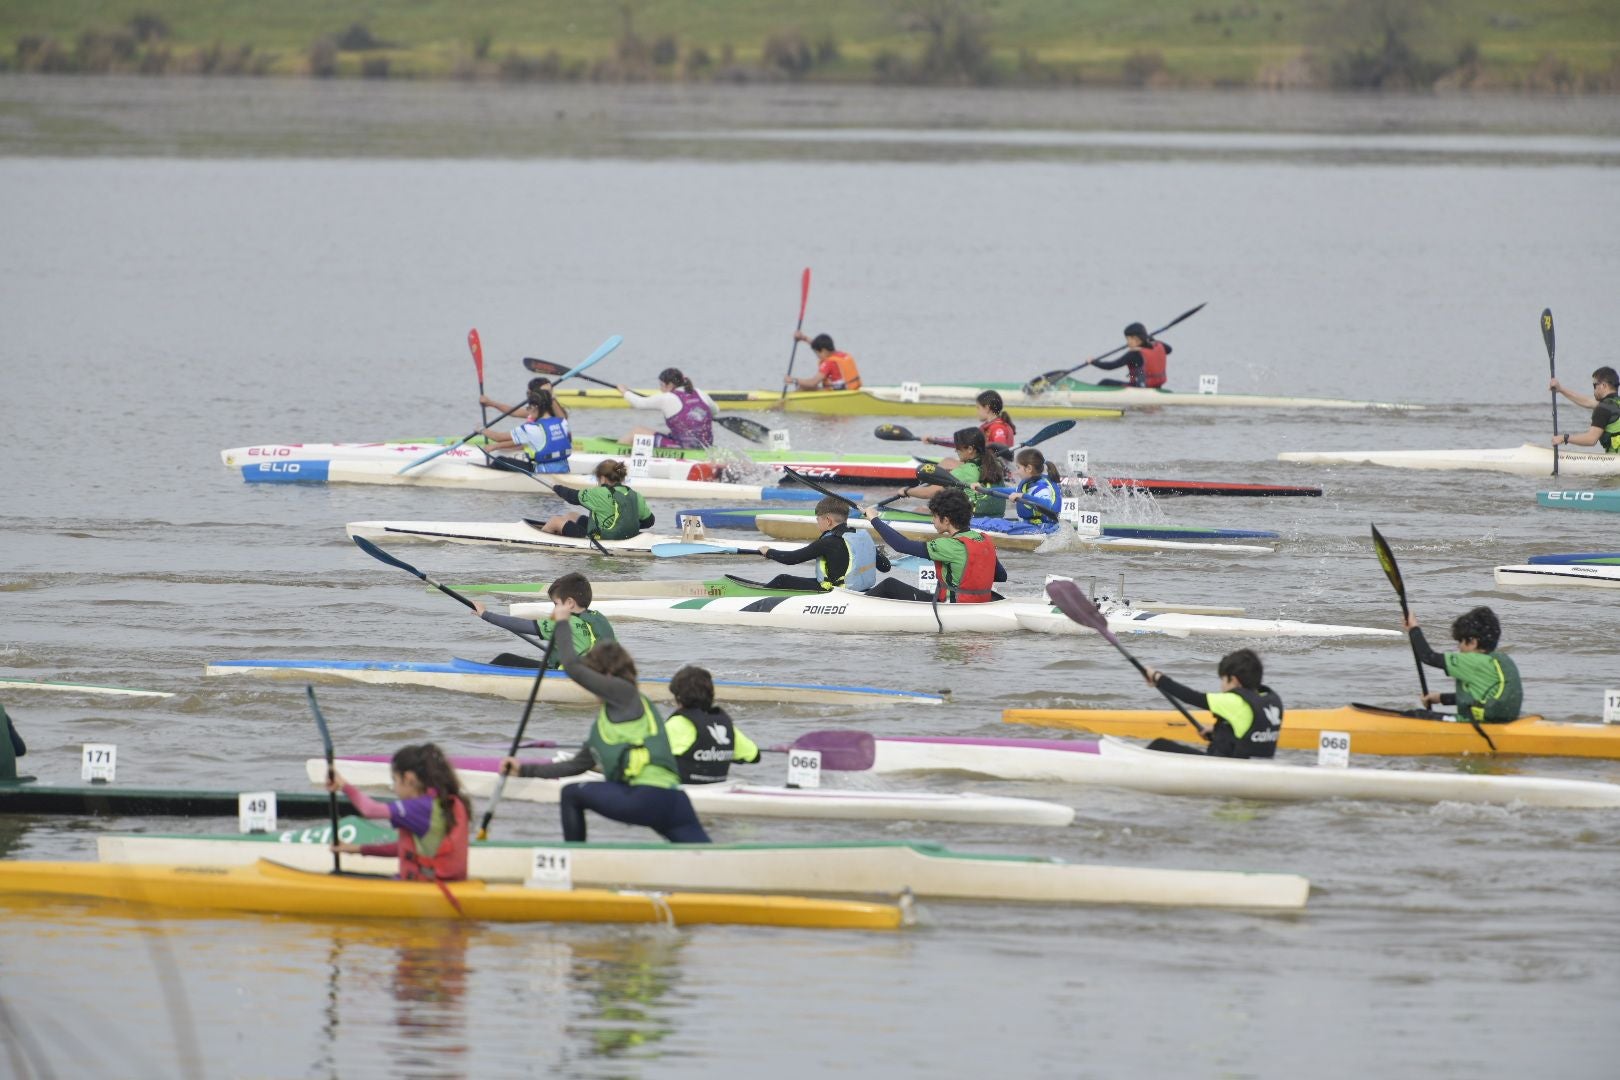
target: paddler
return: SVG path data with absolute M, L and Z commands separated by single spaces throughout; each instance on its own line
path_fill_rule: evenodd
M 1167 382 L 1167 357 L 1173 350 L 1168 344 L 1152 338 L 1142 322 L 1132 322 L 1123 331 L 1128 348 L 1123 356 L 1113 359 L 1091 361 L 1090 366 L 1106 370 L 1113 370 L 1123 367 L 1129 369 L 1126 381 L 1107 378 L 1099 380 L 1097 385 L 1160 388 Z
M 561 631 L 571 615 L 556 605 L 551 618 L 560 625 L 554 648 L 569 678 L 602 701 L 580 752 L 563 761 L 523 765 L 510 756 L 502 761 L 507 774 L 553 779 L 577 776 L 593 769 L 604 775 L 605 780 L 567 784 L 560 791 L 560 813 L 564 840 L 573 842 L 587 840 L 586 809 L 618 822 L 648 827 L 673 843 L 706 843 L 710 841 L 685 793 L 680 790 L 680 768 L 667 727 L 649 699 L 639 692 L 635 662 L 618 642 L 602 642 L 582 659 L 573 648 L 573 633 Z
M 626 485 L 627 467 L 615 459 L 605 459 L 596 466 L 594 474 L 599 486 L 580 491 L 560 485 L 554 489 L 563 501 L 584 507 L 584 513 L 569 511 L 551 517 L 543 527 L 543 532 L 574 537 L 593 537 L 599 540 L 615 540 L 633 537 L 654 524 L 654 517 L 642 495 Z
M 678 707 L 669 717 L 666 726 L 670 747 L 676 758 L 682 784 L 720 783 L 728 780 L 731 763 L 752 764 L 760 761 L 760 752 L 756 744 L 738 728 L 724 709 L 715 707 L 712 674 L 704 668 L 688 665 L 677 671 L 670 681 L 670 691 Z
M 18 778 L 16 759 L 26 755 L 27 751 L 26 744 L 16 729 L 4 707 L 0 704 L 0 719 L 4 719 L 5 731 L 5 738 L 0 741 L 0 781 L 12 781 Z
M 1607 453 L 1620 455 L 1620 376 L 1614 367 L 1604 366 L 1593 371 L 1593 394 L 1589 396 L 1568 390 L 1555 378 L 1550 379 L 1549 387 L 1580 406 L 1593 409 L 1589 430 L 1578 435 L 1567 433 L 1553 437 L 1553 445 L 1597 446 Z
M 472 809 L 455 771 L 435 743 L 405 746 L 394 754 L 390 764 L 393 788 L 399 800 L 379 803 L 333 773 L 327 784 L 328 791 L 341 791 L 361 815 L 369 819 L 386 820 L 399 831 L 396 842 L 361 845 L 334 842 L 333 849 L 345 853 L 399 858 L 399 877 L 404 880 L 459 881 L 467 877 L 469 826 Z
M 647 396 L 640 395 L 622 385 L 617 388 L 632 409 L 657 409 L 661 411 L 669 430 L 665 432 L 645 427 L 635 427 L 621 442 L 632 445 L 636 435 L 653 435 L 655 448 L 706 448 L 713 445 L 713 419 L 718 410 L 713 400 L 706 392 L 696 389 L 691 381 L 679 368 L 670 367 L 659 373 L 660 393 Z
M 1402 625 L 1409 633 L 1415 655 L 1421 663 L 1443 670 L 1455 680 L 1455 692 L 1448 694 L 1433 692 L 1425 693 L 1421 699 L 1425 706 L 1436 704 L 1455 705 L 1460 719 L 1476 723 L 1512 721 L 1518 717 L 1522 703 L 1522 686 L 1516 666 L 1509 656 L 1496 653 L 1501 635 L 1500 622 L 1491 608 L 1479 606 L 1458 617 L 1452 624 L 1451 633 L 1459 652 L 1438 654 L 1427 644 L 1415 616 L 1407 613 Z
M 1015 445 L 1016 435 L 1015 425 L 1006 412 L 1002 396 L 996 390 L 985 390 L 975 397 L 979 420 L 978 428 L 983 432 L 989 449 L 999 457 L 1008 458 L 1010 449 Z M 961 463 L 957 458 L 948 457 L 940 460 L 940 466 L 948 470 L 956 467 Z M 939 446 L 945 441 L 932 439 L 926 440 Z
M 538 378 L 530 382 L 527 400 L 521 414 L 524 420 L 508 432 L 503 433 L 489 427 L 482 431 L 488 439 L 484 449 L 491 453 L 521 449 L 532 472 L 540 473 L 568 473 L 572 442 L 566 410 L 552 395 L 548 379 Z M 511 407 L 481 395 L 480 403 L 506 411 Z
M 898 599 L 947 603 L 980 603 L 999 599 L 993 589 L 994 583 L 1007 580 L 1007 573 L 999 562 L 992 540 L 971 528 L 972 511 L 966 492 L 953 488 L 940 491 L 929 499 L 928 508 L 939 536 L 927 541 L 912 540 L 902 536 L 881 519 L 880 511 L 875 505 L 866 507 L 864 513 L 882 540 L 898 552 L 934 560 L 937 579 L 936 591 L 931 594 L 892 577 L 886 578 L 868 591 L 868 595 Z
M 794 334 L 794 340 L 808 343 L 818 359 L 818 367 L 815 375 L 805 378 L 797 378 L 790 375 L 785 377 L 784 385 L 791 390 L 811 391 L 820 390 L 859 390 L 862 384 L 855 359 L 847 353 L 837 350 L 830 335 L 822 333 L 812 338 L 797 330 Z
M 1055 465 L 1047 461 L 1039 448 L 1027 447 L 1017 453 L 1014 466 L 1017 487 L 990 488 L 991 493 L 1003 496 L 1015 506 L 1019 521 L 1033 531 L 1050 531 L 1056 528 L 1060 517 L 1062 498 L 1060 485 L 1061 478 Z M 997 525 L 997 531 L 1018 531 L 1010 529 L 1012 522 L 1003 521 Z
M 1163 738 L 1152 740 L 1147 749 L 1233 758 L 1273 758 L 1283 722 L 1284 706 L 1275 692 L 1263 684 L 1263 668 L 1259 656 L 1250 649 L 1241 649 L 1222 657 L 1217 668 L 1221 691 L 1208 694 L 1190 689 L 1149 666 L 1144 673 L 1147 681 L 1180 701 L 1213 714 L 1216 720 L 1208 736 L 1209 747 L 1201 749 Z
M 580 656 L 588 653 L 598 642 L 618 640 L 606 616 L 591 608 L 593 590 L 590 581 L 581 573 L 571 572 L 556 579 L 548 588 L 548 595 L 555 608 L 567 611 L 575 650 Z M 535 634 L 543 640 L 549 640 L 556 633 L 558 624 L 553 618 L 525 619 L 489 612 L 481 602 L 473 601 L 472 611 L 484 621 L 520 634 Z M 561 668 L 561 663 L 554 651 L 551 663 L 551 668 Z
M 1008 478 L 1001 458 L 989 451 L 984 433 L 978 428 L 963 428 L 955 432 L 954 440 L 958 463 L 947 470 L 967 488 L 973 516 L 982 519 L 1001 519 L 1005 511 L 1005 502 L 1002 496 L 990 492 L 988 488 L 1004 483 Z M 900 488 L 898 492 L 902 496 L 929 499 L 946 489 L 940 485 L 917 485 Z M 987 490 L 972 490 L 982 484 Z M 983 527 L 990 527 L 988 520 Z
M 758 550 L 761 555 L 777 563 L 795 565 L 815 560 L 815 577 L 779 574 L 765 584 L 772 589 L 789 589 L 808 592 L 824 591 L 839 587 L 864 592 L 877 585 L 879 572 L 887 572 L 890 568 L 889 559 L 878 550 L 869 532 L 851 527 L 848 523 L 850 507 L 847 501 L 826 495 L 816 505 L 816 522 L 822 533 L 816 540 L 794 551 L 779 551 L 763 545 Z

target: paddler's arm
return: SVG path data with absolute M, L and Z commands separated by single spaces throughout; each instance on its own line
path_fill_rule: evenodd
M 569 619 L 565 618 L 557 621 L 557 631 L 554 636 L 554 655 L 569 678 L 602 701 L 606 707 L 609 720 L 616 723 L 638 718 L 642 712 L 641 696 L 637 685 L 626 680 L 598 672 L 585 664 L 574 647 L 572 629 Z
M 520 618 L 488 611 L 481 601 L 473 601 L 472 611 L 485 622 L 518 634 L 534 634 L 544 639 L 549 638 L 555 628 L 550 620 L 539 620 Z
M 829 555 L 834 544 L 841 548 L 843 542 L 836 537 L 822 536 L 801 548 L 790 551 L 781 551 L 762 546 L 758 549 L 760 554 L 768 559 L 782 564 L 795 565 Z
M 733 725 L 734 749 L 733 761 L 737 763 L 748 764 L 758 763 L 761 756 L 758 746 L 739 728 Z
M 925 541 L 908 539 L 897 532 L 886 522 L 881 519 L 879 510 L 874 505 L 863 509 L 863 513 L 871 523 L 874 529 L 887 545 L 900 553 L 924 558 L 928 557 Z
M 1597 404 L 1596 397 L 1565 388 L 1557 378 L 1550 378 L 1549 383 L 1549 389 L 1556 391 L 1572 402 L 1586 408 L 1595 408 Z
M 10 718 L 5 712 L 4 708 L 0 706 L 0 716 L 4 717 L 6 723 L 7 731 L 13 750 L 13 756 L 18 757 L 26 756 L 27 751 L 26 745 Z
M 1177 682 L 1169 676 L 1150 667 L 1146 675 L 1147 681 L 1178 700 L 1201 709 L 1209 709 L 1208 695 L 1204 692 L 1196 691 Z
M 582 505 L 579 490 L 562 484 L 559 484 L 554 487 L 555 494 L 565 502 L 574 505 Z
M 1420 663 L 1445 670 L 1446 665 L 1443 655 L 1434 651 L 1428 644 L 1415 617 L 1408 614 L 1402 624 L 1408 630 L 1414 653 Z
M 575 756 L 561 761 L 533 763 L 520 763 L 514 756 L 503 759 L 503 770 L 510 775 L 515 775 L 525 778 L 559 779 L 582 774 L 589 771 L 595 765 L 588 749 L 582 748 Z

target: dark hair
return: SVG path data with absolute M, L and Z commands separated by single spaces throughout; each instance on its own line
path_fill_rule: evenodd
M 810 343 L 813 351 L 819 351 L 823 350 L 832 351 L 836 351 L 833 339 L 827 333 L 820 333 Z
M 1604 382 L 1613 387 L 1620 388 L 1620 376 L 1614 367 L 1604 366 L 1595 370 L 1592 375 L 1592 379 Z
M 715 691 L 711 674 L 706 668 L 689 665 L 683 667 L 671 678 L 669 686 L 671 694 L 681 707 L 708 711 L 713 709 Z
M 617 641 L 599 641 L 583 656 L 583 661 L 587 667 L 602 674 L 632 683 L 638 682 L 637 670 L 632 657 Z
M 558 578 L 549 585 L 547 595 L 553 600 L 571 600 L 583 608 L 588 608 L 592 602 L 593 594 L 591 583 L 581 572 L 570 572 Z
M 833 496 L 825 496 L 817 502 L 815 509 L 816 516 L 828 515 L 847 520 L 850 514 L 850 507 L 846 500 Z
M 1451 629 L 1452 638 L 1459 643 L 1466 639 L 1474 639 L 1481 652 L 1494 652 L 1500 640 L 1501 630 L 1498 618 L 1489 607 L 1479 606 L 1460 616 L 1453 623 Z
M 976 396 L 976 403 L 990 410 L 1001 420 L 1010 426 L 1014 426 L 1013 422 L 1006 412 L 1004 401 L 1000 393 L 994 390 L 984 390 Z
M 1261 660 L 1253 650 L 1244 648 L 1225 655 L 1219 663 L 1217 671 L 1220 676 L 1230 676 L 1236 679 L 1240 686 L 1250 690 L 1259 690 L 1263 680 L 1263 668 Z
M 1015 459 L 1017 464 L 1034 468 L 1038 473 L 1044 471 L 1049 479 L 1056 485 L 1061 484 L 1061 476 L 1056 465 L 1047 461 L 1041 451 L 1033 447 L 1026 447 L 1018 452 Z
M 1136 337 L 1147 343 L 1153 340 L 1149 334 L 1144 324 L 1137 322 L 1133 322 L 1126 327 L 1123 332 L 1123 336 L 1128 337 Z
M 538 415 L 566 419 L 567 415 L 566 411 L 555 399 L 551 391 L 545 388 L 536 388 L 531 385 L 528 391 L 528 403 L 537 410 Z
M 972 506 L 965 491 L 959 488 L 945 488 L 932 496 L 928 502 L 928 508 L 931 513 L 947 521 L 959 532 L 969 528 L 972 517 Z
M 432 742 L 405 746 L 396 751 L 391 760 L 390 767 L 395 774 L 413 773 L 425 789 L 436 792 L 440 806 L 447 815 L 453 815 L 454 801 L 461 800 L 470 818 L 472 811 L 471 801 L 463 794 L 458 775 L 438 746 Z
M 988 445 L 983 431 L 977 427 L 970 427 L 957 430 L 952 438 L 958 453 L 969 448 L 975 451 L 975 462 L 979 468 L 981 482 L 988 485 L 998 484 L 1006 480 L 1005 468 L 1000 458 L 988 451 Z
M 695 391 L 692 381 L 678 368 L 670 367 L 661 371 L 658 376 L 660 383 L 676 386 L 689 392 Z
M 618 486 L 623 484 L 627 476 L 627 468 L 622 462 L 609 458 L 598 463 L 593 472 L 598 481 L 610 486 Z
M 530 395 L 539 390 L 546 389 L 553 385 L 553 380 L 548 376 L 538 376 L 528 381 L 527 390 Z

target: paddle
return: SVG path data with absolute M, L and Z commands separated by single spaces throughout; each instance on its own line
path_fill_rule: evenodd
M 1109 627 L 1106 619 L 1072 580 L 1054 580 L 1047 583 L 1046 590 L 1053 603 L 1071 620 L 1096 631 L 1108 641 L 1146 677 L 1146 668 L 1121 643 Z M 1165 689 L 1154 685 L 1207 742 L 1210 737 L 1209 731 L 1199 724 L 1182 704 Z
M 576 375 L 603 359 L 617 348 L 622 342 L 622 336 L 614 335 L 604 341 L 589 357 L 574 368 L 566 372 L 555 381 L 559 384 L 567 379 Z M 474 431 L 454 444 L 440 448 L 411 462 L 400 469 L 397 473 L 402 474 L 467 442 L 478 435 L 480 431 Z M 503 413 L 495 419 L 501 419 L 526 406 L 528 402 L 524 401 Z
M 1104 353 L 1089 359 L 1071 368 L 1049 371 L 1034 378 L 1024 385 L 1023 389 L 1026 394 L 1039 394 L 1045 392 L 1052 384 L 1065 378 L 1084 367 L 1123 351 L 1128 348 L 1128 344 L 1123 344 Z M 1154 338 L 1200 311 L 1207 303 L 1207 301 L 1185 312 L 1159 329 L 1152 331 L 1150 336 Z
M 417 466 L 442 455 L 465 444 L 480 435 L 487 428 L 486 424 L 453 443 L 438 448 L 426 455 L 412 461 L 398 470 L 396 475 L 401 475 Z M 494 422 L 501 420 L 528 406 L 526 399 L 506 410 L 494 418 Z
M 327 777 L 329 786 L 335 777 L 334 748 L 328 727 L 318 704 L 313 686 L 306 683 L 306 692 L 309 705 L 323 742 L 327 766 Z M 333 851 L 333 874 L 341 873 L 340 854 L 334 849 L 339 840 L 339 817 L 336 791 L 329 791 L 329 802 Z
M 875 763 L 875 740 L 869 732 L 850 730 L 825 730 L 806 733 L 787 745 L 760 747 L 761 752 L 790 753 L 796 750 L 814 750 L 822 753 L 821 768 L 830 771 L 867 771 Z M 532 740 L 523 744 L 523 748 L 562 748 L 573 745 L 547 740 Z
M 558 625 L 551 638 L 547 640 L 545 651 L 535 677 L 518 727 L 507 756 L 515 758 L 522 743 L 523 737 L 550 663 L 558 633 L 572 632 L 571 627 Z M 489 827 L 502 796 L 508 773 L 504 768 L 498 774 L 493 792 L 481 822 L 477 837 L 480 842 L 488 839 Z
M 468 346 L 474 361 L 480 395 L 481 399 L 485 396 L 484 360 L 480 337 L 477 330 L 474 328 L 469 330 L 467 340 Z M 481 416 L 483 420 L 482 426 L 487 428 L 489 424 L 486 406 L 480 401 Z
M 380 561 L 404 570 L 470 609 L 476 610 L 474 602 L 432 578 L 417 568 L 393 556 L 363 537 L 353 536 L 353 541 L 363 551 Z M 535 637 L 513 631 L 515 635 L 538 648 L 550 648 Z
M 892 424 L 882 424 L 876 428 L 874 434 L 878 439 L 886 441 L 915 441 L 933 445 L 950 447 L 954 445 L 954 441 L 948 438 L 929 436 L 917 436 L 906 427 Z
M 1550 378 L 1556 379 L 1555 358 L 1555 334 L 1553 318 L 1550 308 L 1546 308 L 1541 315 L 1541 327 L 1549 362 Z M 1553 419 L 1553 476 L 1559 475 L 1559 454 L 1557 440 L 1559 435 L 1558 412 L 1558 391 L 1550 390 Z
M 670 542 L 656 544 L 651 547 L 651 553 L 656 558 L 672 558 L 693 555 L 720 554 L 756 554 L 758 550 L 702 543 L 682 543 Z
M 797 348 L 799 343 L 798 334 L 802 332 L 810 287 L 811 271 L 807 266 L 802 273 L 801 284 L 801 304 L 792 347 L 790 351 L 790 360 L 787 370 L 786 377 L 791 377 L 795 361 Z M 784 404 L 789 391 L 785 378 L 780 400 L 779 407 Z
M 524 366 L 533 373 L 550 376 L 560 376 L 567 371 L 562 365 L 536 358 L 526 357 L 523 361 Z M 617 389 L 616 384 L 590 376 L 582 375 L 577 375 L 581 380 L 592 383 L 611 389 Z
M 715 417 L 715 423 L 750 441 L 762 443 L 768 439 L 770 429 L 763 424 L 744 417 Z M 558 375 L 565 372 L 561 365 L 536 358 L 526 357 L 523 361 L 524 366 L 534 373 L 545 375 Z M 607 388 L 617 389 L 615 384 L 589 376 L 580 375 L 579 378 Z

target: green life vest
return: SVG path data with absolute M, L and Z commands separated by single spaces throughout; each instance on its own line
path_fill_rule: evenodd
M 640 531 L 637 493 L 627 486 L 619 485 L 588 490 L 581 495 L 581 501 L 591 512 L 591 532 L 600 539 L 617 540 L 636 536 Z
M 1610 422 L 1603 426 L 1599 439 L 1599 446 L 1608 453 L 1620 455 L 1620 393 L 1610 395 L 1599 402 L 1600 409 L 1603 405 L 1609 407 Z
M 1512 659 L 1499 653 L 1459 653 L 1444 653 L 1447 673 L 1456 680 L 1455 693 L 1459 717 L 1477 722 L 1497 722 L 1514 720 L 1518 717 L 1522 703 L 1522 687 L 1518 671 Z
M 633 785 L 674 788 L 679 786 L 679 765 L 671 748 L 664 724 L 648 698 L 641 696 L 643 710 L 640 717 L 632 721 L 616 722 L 609 719 L 605 705 L 600 708 L 586 743 L 599 772 L 608 780 Z
M 982 471 L 977 462 L 964 462 L 950 473 L 968 487 L 966 493 L 969 499 L 973 515 L 977 517 L 1001 517 L 1005 514 L 1006 500 L 1001 496 L 983 493 L 972 490 L 972 485 L 982 483 Z
M 616 635 L 606 617 L 592 608 L 571 616 L 570 623 L 576 655 L 582 657 L 600 641 L 616 641 Z M 537 633 L 544 640 L 550 640 L 555 631 L 556 623 L 550 618 L 536 621 Z M 550 664 L 551 669 L 561 669 L 562 659 L 554 654 Z

